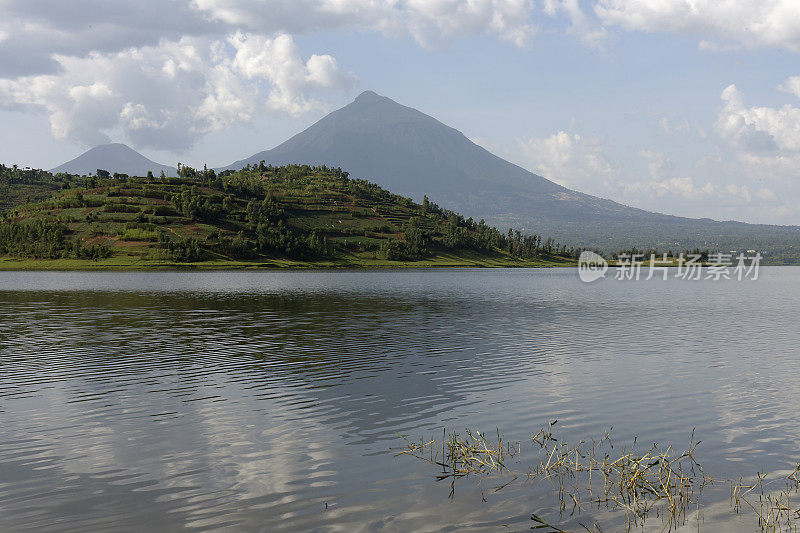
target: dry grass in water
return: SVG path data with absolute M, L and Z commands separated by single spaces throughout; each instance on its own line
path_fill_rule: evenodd
M 797 532 L 800 519 L 800 504 L 791 502 L 792 497 L 796 496 L 800 490 L 800 465 L 799 463 L 789 475 L 779 474 L 772 475 L 762 472 L 757 474 L 755 483 L 747 485 L 741 479 L 737 482 L 730 482 L 731 490 L 731 505 L 737 513 L 744 508 L 748 508 L 758 515 L 758 523 L 762 532 Z
M 442 472 L 436 476 L 437 481 L 452 479 L 450 497 L 454 495 L 456 479 L 472 475 L 487 476 L 493 474 L 510 475 L 511 479 L 506 484 L 513 482 L 518 477 L 506 464 L 519 455 L 521 444 L 517 443 L 515 447 L 505 442 L 498 429 L 496 433 L 496 440 L 493 441 L 484 434 L 467 429 L 463 436 L 458 433 L 453 433 L 448 437 L 443 430 L 441 443 L 435 439 L 425 442 L 414 443 L 401 436 L 407 442 L 407 447 L 394 456 L 409 455 L 433 465 L 441 467 Z
M 538 447 L 540 461 L 525 471 L 520 470 L 521 443 L 512 444 L 505 440 L 499 430 L 490 435 L 467 429 L 464 434 L 443 432 L 441 441 L 434 438 L 427 441 L 412 442 L 404 438 L 407 446 L 395 456 L 408 455 L 438 467 L 437 481 L 450 480 L 451 488 L 450 497 L 454 496 L 456 480 L 473 475 L 482 479 L 492 476 L 501 480 L 494 488 L 496 492 L 520 479 L 549 481 L 558 496 L 561 513 L 569 510 L 570 516 L 588 506 L 624 511 L 627 527 L 642 526 L 648 517 L 657 516 L 663 520 L 663 530 L 673 530 L 685 523 L 689 516 L 695 516 L 700 527 L 700 495 L 705 487 L 716 482 L 706 474 L 694 455 L 699 444 L 692 431 L 687 448 L 677 452 L 670 446 L 662 449 L 656 444 L 641 448 L 635 439 L 629 448 L 614 449 L 609 430 L 600 439 L 570 444 L 553 436 L 554 422 L 531 437 L 531 442 Z M 747 485 L 741 480 L 737 483 L 726 481 L 731 487 L 731 504 L 736 512 L 746 508 L 756 513 L 761 531 L 770 532 L 797 531 L 797 524 L 800 520 L 800 509 L 793 510 L 790 500 L 800 490 L 800 464 L 789 476 L 770 477 L 760 472 L 755 483 Z M 562 531 L 537 515 L 531 515 L 536 527 Z M 769 492 L 779 482 L 785 483 L 783 490 Z M 593 530 L 601 531 L 596 523 Z

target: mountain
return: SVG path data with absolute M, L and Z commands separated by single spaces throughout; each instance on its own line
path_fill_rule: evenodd
M 774 244 L 779 247 L 800 246 L 800 227 L 759 225 L 686 218 L 650 212 L 568 189 L 504 160 L 472 142 L 460 132 L 421 112 L 367 90 L 348 105 L 326 116 L 305 130 L 276 147 L 236 162 L 224 168 L 237 170 L 248 164 L 258 164 L 261 160 L 276 165 L 293 163 L 324 164 L 345 169 L 353 176 L 368 179 L 396 193 L 421 200 L 424 194 L 444 207 L 500 227 L 513 227 L 548 236 L 576 245 L 596 247 L 609 251 L 632 246 L 655 246 L 667 250 L 699 247 L 714 249 L 741 249 Z
M 136 176 L 144 176 L 151 170 L 155 176 L 159 176 L 162 170 L 169 176 L 176 176 L 176 169 L 152 161 L 124 144 L 118 143 L 113 143 L 95 147 L 72 160 L 52 169 L 52 173 L 64 172 L 65 173 L 85 175 L 90 173 L 94 174 L 98 169 L 107 170 L 112 174 L 116 172 Z
M 510 187 L 517 192 L 525 190 L 550 196 L 566 193 L 567 189 L 505 161 L 472 142 L 458 131 L 417 110 L 404 106 L 371 91 L 366 91 L 345 107 L 331 113 L 307 129 L 273 149 L 258 153 L 224 168 L 237 170 L 248 164 L 258 164 L 262 159 L 271 164 L 302 163 L 339 166 L 355 176 L 371 179 L 395 192 L 421 200 L 423 194 L 433 197 L 443 194 L 451 195 L 457 189 L 469 195 L 469 191 Z

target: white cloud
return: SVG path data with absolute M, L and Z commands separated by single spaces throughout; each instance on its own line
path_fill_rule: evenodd
M 431 38 L 440 35 L 452 37 L 464 34 L 486 33 L 495 35 L 518 46 L 522 46 L 535 34 L 535 29 L 528 21 L 534 3 L 529 0 L 408 0 L 396 19 L 409 21 L 408 31 L 421 43 L 429 42 Z
M 644 181 L 620 182 L 619 186 L 624 197 L 640 200 L 644 197 L 651 199 L 660 199 L 676 196 L 686 200 L 694 201 L 713 196 L 718 194 L 718 190 L 711 182 L 701 186 L 696 185 L 694 179 L 690 177 L 674 177 L 665 179 Z
M 0 5 L 0 26 L 9 34 L 0 51 L 0 76 L 10 78 L 26 75 L 56 73 L 60 67 L 55 55 L 83 57 L 91 52 L 110 53 L 147 46 L 156 46 L 163 40 L 176 41 L 188 36 L 218 36 L 227 31 L 220 24 L 209 20 L 192 8 L 188 0 L 164 2 L 160 0 L 138 0 L 134 2 L 109 2 L 105 0 L 73 0 L 66 2 L 59 0 L 4 0 Z
M 778 108 L 768 107 L 746 106 L 744 95 L 733 85 L 729 85 L 721 94 L 723 105 L 718 115 L 715 125 L 715 129 L 720 138 L 730 146 L 741 161 L 751 165 L 753 172 L 775 178 L 796 179 L 796 170 L 800 162 L 800 108 L 787 104 Z M 789 92 L 795 92 L 798 87 L 798 77 L 786 79 L 781 88 Z
M 800 3 L 795 0 L 743 0 L 729 1 L 707 0 L 598 0 L 594 10 L 605 26 L 618 26 L 627 30 L 702 35 L 723 41 L 722 43 L 712 43 L 704 39 L 702 47 L 706 49 L 727 49 L 732 44 L 739 44 L 749 47 L 778 47 L 800 52 Z
M 703 51 L 718 52 L 722 52 L 735 51 L 741 49 L 741 45 L 737 44 L 720 44 L 715 42 L 711 42 L 706 40 L 701 40 L 698 44 L 698 49 Z
M 422 44 L 431 44 L 440 40 L 475 34 L 488 34 L 521 46 L 535 34 L 536 29 L 530 20 L 536 6 L 533 0 L 277 0 L 262 1 L 240 0 L 140 0 L 136 2 L 109 2 L 105 0 L 36 0 L 4 0 L 0 5 L 0 31 L 7 32 L 14 42 L 6 54 L 0 53 L 0 61 L 11 58 L 11 52 L 22 52 L 35 59 L 36 67 L 41 69 L 52 54 L 81 55 L 87 50 L 103 52 L 118 52 L 131 47 L 156 46 L 162 39 L 177 40 L 185 36 L 220 38 L 240 30 L 264 35 L 305 33 L 318 30 L 343 29 L 363 29 L 391 35 L 410 35 Z
M 696 34 L 701 37 L 700 48 L 710 50 L 724 50 L 742 46 L 771 46 L 800 51 L 800 4 L 794 0 L 741 0 L 737 1 L 699 0 L 544 0 L 540 3 L 533 0 L 273 0 L 256 2 L 251 0 L 145 0 L 109 3 L 105 0 L 36 0 L 6 0 L 0 4 L 0 21 L 23 21 L 0 28 L 8 41 L 0 56 L 0 63 L 16 69 L 57 69 L 51 58 L 52 54 L 81 55 L 87 50 L 117 52 L 133 47 L 154 46 L 163 39 L 176 40 L 187 36 L 221 38 L 240 30 L 267 35 L 282 33 L 294 34 L 333 29 L 361 29 L 393 36 L 409 35 L 427 47 L 443 40 L 484 33 L 523 47 L 537 32 L 536 15 L 541 12 L 553 18 L 563 13 L 570 21 L 569 32 L 591 47 L 602 46 L 612 27 L 638 31 Z M 25 61 L 14 61 L 14 54 L 26 55 Z
M 268 79 L 272 86 L 266 105 L 269 110 L 284 111 L 297 115 L 319 107 L 319 103 L 303 95 L 308 91 L 317 88 L 347 88 L 353 84 L 353 77 L 340 73 L 335 59 L 329 55 L 312 55 L 307 62 L 303 62 L 298 48 L 289 34 L 280 35 L 272 39 L 238 32 L 228 40 L 237 49 L 231 66 L 246 79 Z
M 776 196 L 770 189 L 766 188 L 760 188 L 756 193 L 756 197 L 762 200 L 769 201 L 773 200 L 777 200 Z
M 597 139 L 563 131 L 560 131 L 548 137 L 542 138 L 519 139 L 518 142 L 529 167 L 535 172 L 565 186 L 573 188 L 580 187 L 584 190 L 597 190 L 597 185 L 614 177 L 619 172 L 606 156 L 604 143 Z
M 259 110 L 297 115 L 313 110 L 324 110 L 330 92 L 353 87 L 355 76 L 343 73 L 335 57 L 313 52 L 303 57 L 291 34 L 326 29 L 360 29 L 392 35 L 410 35 L 424 46 L 465 35 L 488 34 L 521 46 L 536 32 L 530 21 L 534 0 L 301 0 L 272 0 L 266 3 L 241 0 L 141 0 L 135 3 L 100 0 L 44 1 L 6 0 L 0 3 L 0 106 L 45 111 L 49 116 L 53 136 L 89 145 L 105 142 L 120 133 L 138 148 L 188 149 L 199 136 L 250 121 Z
M 535 28 L 529 20 L 533 7 L 533 0 L 407 0 L 403 2 L 392 0 L 282 0 L 257 3 L 246 0 L 193 0 L 192 5 L 213 20 L 259 32 L 283 31 L 290 32 L 301 32 L 318 29 L 347 28 L 357 27 L 377 31 L 390 35 L 409 35 L 425 46 L 439 40 L 472 34 L 489 34 L 521 46 L 535 34 Z
M 745 202 L 749 203 L 751 201 L 752 197 L 747 187 L 743 185 L 733 184 L 729 184 L 725 186 L 725 190 L 730 196 L 741 198 Z
M 137 146 L 177 150 L 189 148 L 196 139 L 206 133 L 249 121 L 260 104 L 274 111 L 298 114 L 324 105 L 313 96 L 314 91 L 345 88 L 353 81 L 352 77 L 341 73 L 333 57 L 313 55 L 305 62 L 290 35 L 278 35 L 274 39 L 238 33 L 226 40 L 209 42 L 203 39 L 189 38 L 109 54 L 93 53 L 86 57 L 56 56 L 62 72 L 0 80 L 0 105 L 40 108 L 49 114 L 52 133 L 57 139 L 67 139 L 90 145 L 109 141 L 109 132 L 119 130 Z
M 639 155 L 644 158 L 647 162 L 648 169 L 650 173 L 651 178 L 656 179 L 663 179 L 673 173 L 675 168 L 674 162 L 664 154 L 648 150 L 640 150 Z
M 613 163 L 610 153 L 614 148 L 598 139 L 564 131 L 560 131 L 547 137 L 518 140 L 525 161 L 524 166 L 570 188 L 608 198 L 633 206 L 664 212 L 675 212 L 697 216 L 698 211 L 713 201 L 715 207 L 703 214 L 720 218 L 731 218 L 727 209 L 757 208 L 753 202 L 755 198 L 762 207 L 767 202 L 775 203 L 777 199 L 772 191 L 763 186 L 756 194 L 751 193 L 751 187 L 744 183 L 735 183 L 707 178 L 701 181 L 694 177 L 681 173 L 674 161 L 666 154 L 652 150 L 642 149 L 637 151 L 646 172 L 640 172 L 634 161 L 629 161 L 627 166 Z
M 735 184 L 720 186 L 708 182 L 703 185 L 698 185 L 692 177 L 673 177 L 667 179 L 659 180 L 624 182 L 620 182 L 619 186 L 624 197 L 637 202 L 642 205 L 644 199 L 665 201 L 665 199 L 682 200 L 690 202 L 702 202 L 703 205 L 707 205 L 708 199 L 729 204 L 749 204 L 753 198 L 747 186 Z M 763 188 L 757 198 L 764 200 L 775 199 L 774 195 L 770 197 L 771 191 Z M 656 206 L 650 209 L 658 209 Z
M 565 13 L 571 21 L 571 25 L 567 31 L 571 34 L 577 36 L 580 41 L 586 45 L 593 48 L 601 48 L 607 40 L 609 35 L 607 29 L 601 25 L 599 21 L 585 13 L 581 7 L 578 0 L 544 0 L 544 12 L 551 17 L 557 16 L 561 12 Z
M 664 116 L 658 119 L 658 126 L 661 131 L 666 134 L 673 135 L 675 134 L 684 135 L 696 134 L 703 139 L 707 137 L 707 132 L 705 128 L 696 121 L 691 121 L 684 118 L 675 118 Z
M 800 76 L 794 76 L 786 79 L 779 87 L 780 90 L 793 94 L 800 99 Z
M 637 153 L 645 162 L 649 175 L 649 180 L 638 179 L 628 180 L 620 179 L 615 184 L 622 193 L 623 197 L 639 200 L 644 197 L 651 199 L 657 198 L 676 197 L 693 201 L 719 194 L 717 188 L 710 182 L 700 186 L 696 184 L 693 178 L 685 176 L 676 176 L 676 166 L 672 159 L 665 154 L 655 151 L 642 149 Z

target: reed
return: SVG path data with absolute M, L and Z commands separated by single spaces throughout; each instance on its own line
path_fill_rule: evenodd
M 451 486 L 450 497 L 454 497 L 456 480 L 470 476 L 498 478 L 495 492 L 521 479 L 547 479 L 557 495 L 561 512 L 569 511 L 571 515 L 589 506 L 624 512 L 627 529 L 643 526 L 647 517 L 660 517 L 663 522 L 662 532 L 674 530 L 684 524 L 690 516 L 695 516 L 699 530 L 701 523 L 701 494 L 707 485 L 723 483 L 708 476 L 694 456 L 699 444 L 692 430 L 687 448 L 677 452 L 672 446 L 660 447 L 656 444 L 641 446 L 635 437 L 630 447 L 614 448 L 610 429 L 598 439 L 571 444 L 552 435 L 555 421 L 533 434 L 530 440 L 537 452 L 539 461 L 523 470 L 520 463 L 522 444 L 508 442 L 498 429 L 491 435 L 467 429 L 464 433 L 442 433 L 441 440 L 435 438 L 413 442 L 404 437 L 405 445 L 395 456 L 409 455 L 437 467 L 436 481 L 450 480 Z M 752 483 L 725 481 L 731 489 L 730 501 L 735 513 L 747 508 L 755 513 L 762 532 L 796 531 L 800 522 L 800 509 L 793 509 L 792 499 L 800 490 L 800 464 L 788 475 L 758 474 Z M 562 530 L 533 513 L 534 529 Z M 603 531 L 597 523 L 592 530 L 581 524 L 588 531 Z
M 737 513 L 745 507 L 751 509 L 758 517 L 758 523 L 762 532 L 797 532 L 800 521 L 800 508 L 797 503 L 792 504 L 792 498 L 797 496 L 800 491 L 800 463 L 792 472 L 771 474 L 763 472 L 757 473 L 755 482 L 748 484 L 741 479 L 736 482 L 730 481 L 731 493 L 731 506 Z
M 408 446 L 394 456 L 409 455 L 441 468 L 441 473 L 436 476 L 437 481 L 451 479 L 451 498 L 455 490 L 455 480 L 471 475 L 509 474 L 511 478 L 510 483 L 516 480 L 518 476 L 507 465 L 508 460 L 519 456 L 521 444 L 517 442 L 516 447 L 506 442 L 498 429 L 494 440 L 479 432 L 466 429 L 464 435 L 453 433 L 448 436 L 443 430 L 441 443 L 434 439 L 413 443 L 401 435 Z

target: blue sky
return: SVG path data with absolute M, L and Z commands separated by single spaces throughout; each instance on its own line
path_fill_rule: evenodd
M 173 3 L 76 1 L 60 13 L 57 2 L 9 0 L 0 5 L 0 156 L 1 162 L 50 168 L 103 141 L 125 142 L 158 162 L 223 165 L 276 145 L 368 88 L 434 116 L 500 156 L 567 186 L 638 207 L 681 215 L 800 225 L 798 174 L 800 151 L 800 5 L 790 0 L 723 2 L 708 0 L 545 0 L 293 0 L 179 0 Z

